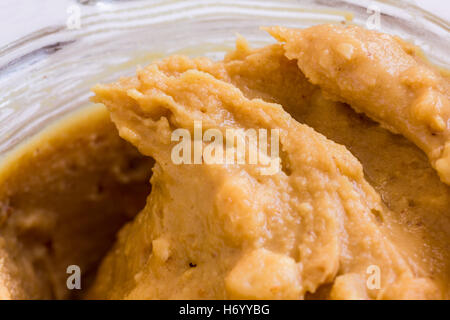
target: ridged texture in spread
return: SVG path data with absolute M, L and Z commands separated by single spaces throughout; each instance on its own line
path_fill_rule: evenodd
M 277 104 L 248 98 L 236 87 L 228 73 L 230 66 L 218 66 L 206 59 L 191 60 L 183 57 L 172 57 L 139 70 L 137 77 L 123 79 L 115 84 L 95 86 L 95 100 L 107 106 L 122 137 L 137 146 L 141 153 L 157 160 L 151 182 L 153 187 L 145 209 L 119 233 L 118 241 L 103 262 L 90 296 L 96 298 L 224 298 L 297 299 L 315 291 L 322 285 L 333 283 L 329 298 L 440 298 L 440 292 L 432 279 L 417 277 L 411 264 L 383 231 L 377 217 L 387 212 L 377 193 L 365 180 L 360 162 L 345 148 L 329 140 L 309 127 L 296 121 Z M 273 175 L 261 175 L 259 165 L 175 165 L 169 156 L 175 143 L 170 141 L 171 131 L 183 127 L 193 132 L 194 120 L 203 122 L 203 129 L 216 128 L 223 132 L 227 129 L 280 129 L 280 159 L 283 170 Z M 366 287 L 366 270 L 373 265 L 379 266 L 381 273 L 381 290 L 371 290 Z

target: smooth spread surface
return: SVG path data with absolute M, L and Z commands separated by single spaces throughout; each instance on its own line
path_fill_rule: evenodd
M 450 188 L 441 182 L 421 151 L 403 137 L 394 134 L 335 100 L 345 102 L 395 132 L 399 132 L 423 149 L 446 182 L 446 174 L 437 162 L 445 158 L 448 82 L 389 37 L 360 29 L 324 26 L 312 31 L 270 30 L 286 43 L 251 51 L 241 38 L 236 49 L 222 62 L 174 56 L 139 70 L 136 77 L 123 79 L 114 84 L 97 86 L 95 100 L 107 106 L 122 137 L 137 146 L 140 152 L 156 160 L 151 181 L 153 188 L 144 210 L 120 231 L 117 242 L 103 262 L 89 298 L 243 298 L 276 299 L 320 298 L 349 299 L 448 298 L 449 268 Z M 282 171 L 272 176 L 262 176 L 257 165 L 175 165 L 170 159 L 172 130 L 179 128 L 193 129 L 193 120 L 202 120 L 204 128 L 216 128 L 223 131 L 228 128 L 281 129 L 280 145 Z M 413 106 L 424 91 L 433 96 L 438 107 L 417 117 Z M 345 76 L 327 75 L 329 70 L 343 70 L 334 59 L 336 51 L 348 60 L 359 56 Z M 367 269 L 373 265 L 381 271 L 381 289 L 370 289 L 367 285 Z M 315 59 L 327 50 L 331 52 L 324 61 L 324 81 L 314 80 Z M 367 63 L 357 46 L 370 46 L 376 63 Z M 411 84 L 400 84 L 399 66 L 410 71 Z M 337 50 L 334 46 L 343 42 L 340 37 L 355 38 L 354 50 L 349 45 Z M 301 33 L 310 34 L 313 39 L 303 45 Z M 426 74 L 436 82 L 426 84 Z M 303 70 L 303 65 L 311 67 L 312 71 Z
M 146 196 L 151 188 L 148 183 L 152 162 L 138 153 L 136 149 L 120 138 L 104 107 L 95 107 L 82 110 L 48 129 L 5 159 L 0 168 L 0 299 L 57 299 L 68 298 L 84 292 L 101 258 L 111 245 L 118 229 L 144 206 Z M 79 265 L 82 273 L 81 290 L 68 291 L 66 284 L 68 265 Z

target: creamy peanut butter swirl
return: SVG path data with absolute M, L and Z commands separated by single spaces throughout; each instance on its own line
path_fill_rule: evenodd
M 294 59 L 301 70 L 312 83 L 321 87 L 329 98 L 347 103 L 357 111 L 365 114 L 393 132 L 401 134 L 413 142 L 428 155 L 432 165 L 437 171 L 443 182 L 450 184 L 450 91 L 449 81 L 415 55 L 415 48 L 398 38 L 389 35 L 367 30 L 354 26 L 320 25 L 302 30 L 277 27 L 267 29 L 276 39 L 284 43 L 285 55 L 290 59 Z
M 314 85 L 308 83 L 303 75 L 282 55 L 300 60 L 295 54 L 310 47 L 297 43 L 299 31 L 277 28 L 270 32 L 287 43 L 283 47 L 276 45 L 246 54 L 232 53 L 222 62 L 215 63 L 205 58 L 196 59 L 174 56 L 152 64 L 138 72 L 136 77 L 124 78 L 113 84 L 96 86 L 94 101 L 106 104 L 122 137 L 137 146 L 141 153 L 156 160 L 151 181 L 153 187 L 146 206 L 133 222 L 125 226 L 119 234 L 117 243 L 104 260 L 90 294 L 93 298 L 186 299 L 227 299 L 300 299 L 329 285 L 326 297 L 337 299 L 442 298 L 445 294 L 444 286 L 422 269 L 421 262 L 411 259 L 406 251 L 394 241 L 379 218 L 390 214 L 379 195 L 365 179 L 361 164 L 345 147 L 330 140 L 307 125 L 299 123 L 276 102 L 287 103 L 301 91 L 301 104 L 307 105 L 316 100 L 321 88 L 331 95 L 334 87 L 318 80 L 302 69 Z M 171 132 L 181 128 L 193 131 L 195 121 L 202 121 L 204 129 L 280 129 L 280 157 L 282 170 L 272 175 L 260 175 L 260 165 L 241 164 L 231 165 L 224 164 L 178 165 L 171 160 L 172 141 Z M 397 115 L 391 127 L 398 123 L 410 127 L 409 122 L 400 118 L 399 113 L 410 109 L 405 103 L 416 101 L 402 89 L 400 112 L 388 103 L 381 103 L 383 119 Z M 271 80 L 280 82 L 296 79 L 278 87 L 285 94 L 276 96 L 276 87 L 265 82 L 264 73 L 275 75 L 284 68 L 289 71 Z M 367 286 L 367 269 L 374 266 L 380 271 L 380 289 Z M 438 118 L 425 116 L 428 131 L 444 131 Z M 342 42 L 341 59 L 351 59 L 358 51 Z M 373 104 L 364 104 L 363 92 L 370 91 L 364 83 L 360 86 L 362 104 L 369 110 Z M 397 80 L 395 70 L 383 70 L 380 77 L 390 75 Z M 259 80 L 245 82 L 255 74 L 260 74 Z M 333 59 L 324 58 L 323 62 L 327 67 Z M 419 75 L 428 69 L 416 67 Z M 443 100 L 442 93 L 430 91 Z M 431 139 L 436 147 L 438 137 Z M 390 89 L 381 85 L 377 90 Z M 237 47 L 246 45 L 240 40 Z

